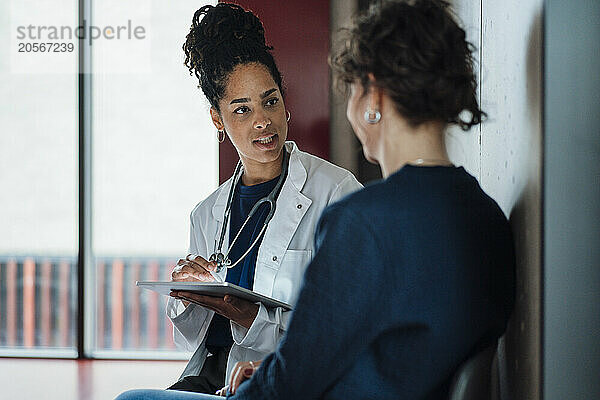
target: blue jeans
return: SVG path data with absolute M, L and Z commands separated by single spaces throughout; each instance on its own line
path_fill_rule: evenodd
M 135 390 L 130 390 L 122 393 L 114 400 L 222 400 L 226 397 L 197 393 L 172 390 L 144 389 L 137 389 Z

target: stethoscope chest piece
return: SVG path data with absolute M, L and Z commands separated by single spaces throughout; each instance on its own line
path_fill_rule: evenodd
M 217 252 L 219 253 L 214 253 L 209 257 L 209 261 L 211 262 L 215 262 L 217 263 L 216 272 L 219 273 L 223 270 L 222 269 L 230 265 L 231 265 L 231 261 L 228 257 L 227 260 L 222 252 Z

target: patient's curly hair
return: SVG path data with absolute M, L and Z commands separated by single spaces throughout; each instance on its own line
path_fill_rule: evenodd
M 263 23 L 252 13 L 237 5 L 226 3 L 219 3 L 215 6 L 207 5 L 196 11 L 193 17 L 191 27 L 183 47 L 185 54 L 184 64 L 189 68 L 190 75 L 195 74 L 199 81 L 199 85 L 213 108 L 220 112 L 219 100 L 223 97 L 229 75 L 237 65 L 251 63 L 260 63 L 268 69 L 283 95 L 282 78 L 271 53 L 272 47 L 266 45 Z
M 414 126 L 429 121 L 438 121 L 457 124 L 465 131 L 478 124 L 486 115 L 479 107 L 476 94 L 477 83 L 474 71 L 473 45 L 467 41 L 465 32 L 458 24 L 447 2 L 439 0 L 381 0 L 374 2 L 368 10 L 354 21 L 354 25 L 347 32 L 346 42 L 337 54 L 329 59 L 339 84 L 347 89 L 349 84 L 358 80 L 366 90 L 370 84 L 368 73 L 373 73 L 376 86 L 382 88 L 393 100 L 399 113 Z

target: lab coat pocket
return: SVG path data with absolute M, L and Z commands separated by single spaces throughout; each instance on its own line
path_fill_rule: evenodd
M 275 278 L 273 290 L 273 297 L 291 305 L 295 304 L 302 281 L 305 270 L 311 260 L 312 250 L 287 250 L 281 263 Z

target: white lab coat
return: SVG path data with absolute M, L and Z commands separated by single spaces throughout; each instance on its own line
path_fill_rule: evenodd
M 288 174 L 277 200 L 276 210 L 266 230 L 258 252 L 254 277 L 253 291 L 292 305 L 296 302 L 304 271 L 314 252 L 314 234 L 317 222 L 324 208 L 344 196 L 362 187 L 351 173 L 324 160 L 299 150 L 294 142 L 286 142 L 286 147 L 290 154 Z M 260 303 L 258 313 L 251 327 L 247 329 L 232 322 L 231 327 L 234 343 L 230 352 L 227 365 L 226 383 L 236 362 L 262 359 L 276 349 L 278 343 L 286 332 L 291 311 L 285 311 L 281 308 L 268 309 Z M 167 314 L 174 326 L 174 341 L 178 348 L 189 351 L 195 351 L 182 376 L 198 375 L 208 354 L 204 344 L 205 337 L 214 312 L 203 307 L 191 304 L 186 309 L 180 301 L 170 298 L 167 304 Z M 189 253 L 196 254 L 207 258 L 215 251 L 223 223 L 225 207 L 232 181 L 231 177 L 207 198 L 196 206 L 191 214 L 191 224 Z M 228 225 L 223 244 L 223 254 L 228 247 L 229 235 Z M 226 269 L 220 275 L 225 281 Z

